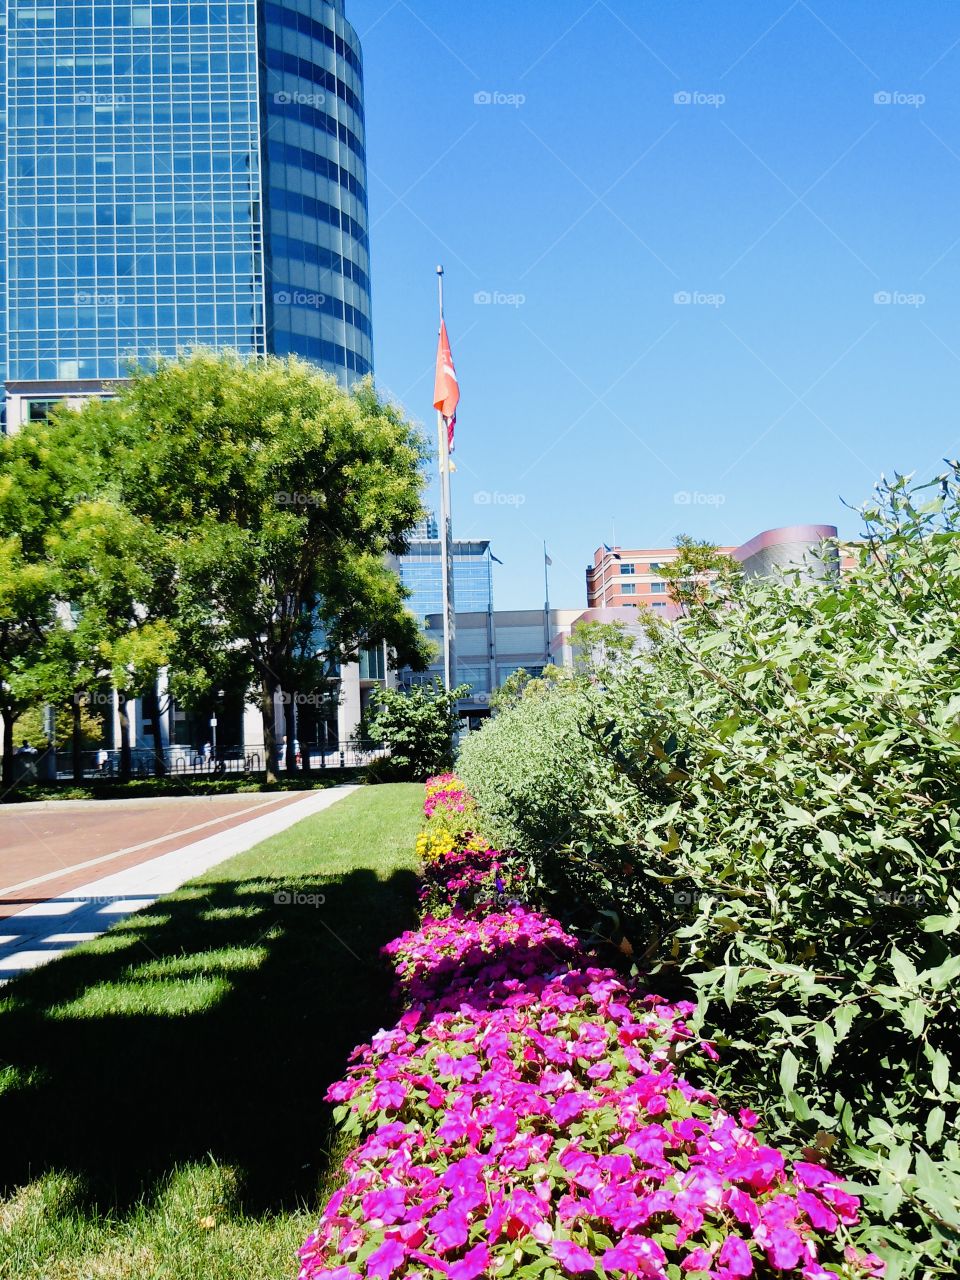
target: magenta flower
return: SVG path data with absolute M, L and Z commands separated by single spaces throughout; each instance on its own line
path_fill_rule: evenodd
M 570 1273 L 578 1273 L 596 1271 L 597 1259 L 586 1249 L 572 1241 L 554 1239 L 551 1244 L 551 1254 Z
M 472 848 L 430 869 L 436 901 L 473 903 L 429 916 L 386 948 L 406 1008 L 393 1028 L 380 1031 L 351 1055 L 346 1077 L 329 1088 L 327 1098 L 350 1115 L 359 1142 L 343 1163 L 343 1181 L 300 1251 L 300 1280 L 468 1280 L 497 1275 L 519 1246 L 528 1261 L 555 1263 L 571 1275 L 607 1270 L 633 1278 L 702 1271 L 719 1280 L 741 1280 L 770 1265 L 794 1280 L 841 1280 L 823 1261 L 827 1251 L 842 1248 L 844 1226 L 856 1222 L 859 1204 L 823 1166 L 801 1161 L 788 1166 L 782 1152 L 757 1140 L 757 1115 L 746 1107 L 734 1118 L 710 1094 L 677 1071 L 702 1072 L 717 1050 L 695 1038 L 687 1022 L 694 1010 L 689 1002 L 670 1003 L 604 966 L 555 920 L 518 903 L 504 909 L 492 899 L 503 855 Z M 882 1276 L 881 1260 L 848 1249 L 841 1269 L 843 1280 Z M 470 804 L 455 777 L 430 780 L 431 806 Z
M 407 1251 L 401 1243 L 395 1240 L 388 1239 L 370 1255 L 366 1262 L 366 1276 L 375 1277 L 379 1280 L 389 1280 L 393 1273 L 402 1266 L 405 1260 Z
M 742 1277 L 752 1275 L 754 1268 L 754 1262 L 748 1246 L 738 1235 L 728 1235 L 721 1247 L 718 1259 L 721 1264 L 725 1266 L 731 1276 Z
M 481 1243 L 470 1249 L 463 1259 L 455 1263 L 449 1268 L 448 1275 L 449 1280 L 475 1280 L 487 1270 L 490 1258 L 488 1246 Z

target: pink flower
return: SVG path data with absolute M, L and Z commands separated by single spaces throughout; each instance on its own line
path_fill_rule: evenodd
M 713 1254 L 707 1249 L 699 1245 L 686 1255 L 680 1264 L 681 1270 L 687 1271 L 694 1270 L 708 1271 L 712 1266 Z
M 552 1254 L 568 1272 L 575 1273 L 595 1271 L 597 1261 L 586 1249 L 572 1241 L 560 1240 L 553 1240 L 551 1247 Z
M 665 1276 L 666 1256 L 660 1246 L 648 1238 L 629 1235 L 621 1237 L 619 1245 L 605 1251 L 602 1260 L 604 1268 L 608 1270 L 618 1270 L 641 1276 L 660 1277 Z
M 387 1238 L 366 1260 L 367 1275 L 376 1277 L 380 1280 L 389 1280 L 390 1276 L 404 1264 L 407 1251 L 399 1241 Z
M 479 1243 L 469 1250 L 463 1259 L 451 1265 L 448 1272 L 448 1280 L 474 1280 L 485 1272 L 489 1263 L 489 1249 L 485 1244 Z
M 754 1268 L 754 1262 L 748 1246 L 743 1239 L 735 1235 L 728 1235 L 721 1248 L 719 1255 L 719 1262 L 725 1266 L 731 1276 L 742 1277 L 752 1275 Z
M 854 1246 L 848 1244 L 844 1251 L 845 1259 L 864 1275 L 872 1277 L 882 1277 L 886 1270 L 886 1263 L 875 1254 L 871 1253 L 864 1253 Z
M 790 1228 L 781 1226 L 773 1228 L 763 1233 L 768 1237 L 763 1243 L 774 1266 L 786 1270 L 797 1267 L 804 1256 L 803 1242 L 797 1232 Z
M 448 1252 L 465 1244 L 469 1234 L 469 1220 L 464 1212 L 448 1208 L 440 1211 L 429 1222 L 430 1230 L 436 1235 L 436 1248 L 443 1252 Z
M 817 1196 L 811 1192 L 800 1190 L 797 1194 L 797 1203 L 804 1211 L 814 1227 L 832 1233 L 836 1231 L 838 1223 L 837 1215 Z

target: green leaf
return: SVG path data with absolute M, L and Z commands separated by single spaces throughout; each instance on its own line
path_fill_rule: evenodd
M 821 1070 L 826 1071 L 833 1058 L 837 1040 L 834 1030 L 828 1022 L 822 1021 L 817 1024 L 814 1029 L 814 1039 L 817 1047 Z
M 912 1035 L 919 1038 L 923 1033 L 926 1021 L 926 1007 L 922 1000 L 914 1000 L 901 1009 L 900 1013 L 905 1029 Z
M 840 1005 L 833 1010 L 833 1019 L 836 1032 L 836 1039 L 838 1043 L 846 1037 L 854 1020 L 859 1012 L 859 1007 L 853 1002 Z
M 819 835 L 821 844 L 826 851 L 833 855 L 839 855 L 841 851 L 840 841 L 836 833 L 830 830 L 820 830 Z
M 792 804 L 782 799 L 781 803 L 786 816 L 798 825 L 810 826 L 814 824 L 814 818 L 809 812 Z
M 960 975 L 960 954 L 952 955 L 940 965 L 935 968 L 924 971 L 920 976 L 920 980 L 931 986 L 935 990 L 941 990 L 951 985 Z
M 932 1063 L 931 1078 L 934 1089 L 941 1095 L 946 1094 L 950 1078 L 950 1065 L 949 1060 L 941 1050 L 934 1050 Z
M 779 1076 L 780 1086 L 785 1096 L 794 1091 L 799 1071 L 799 1061 L 792 1051 L 788 1047 L 781 1058 Z
M 901 987 L 911 987 L 916 984 L 917 974 L 916 968 L 910 959 L 895 946 L 892 946 L 890 954 L 890 963 Z
M 741 970 L 740 966 L 728 965 L 724 974 L 723 993 L 723 998 L 728 1009 L 731 1009 L 735 1000 L 739 985 Z
M 927 1118 L 925 1128 L 925 1138 L 928 1146 L 933 1147 L 938 1143 L 943 1133 L 945 1120 L 945 1111 L 939 1106 L 932 1109 Z

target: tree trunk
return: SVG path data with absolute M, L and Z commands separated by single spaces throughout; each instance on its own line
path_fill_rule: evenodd
M 269 678 L 265 678 L 262 683 L 260 693 L 260 706 L 262 721 L 266 778 L 267 784 L 275 784 L 278 780 L 276 769 L 276 741 L 273 684 Z
M 80 784 L 83 780 L 82 743 L 82 707 L 79 694 L 75 694 L 72 702 L 71 711 L 72 717 L 71 736 L 72 770 L 74 784 Z
M 119 765 L 119 777 L 122 782 L 130 782 L 132 758 L 131 754 L 129 704 L 128 694 L 119 693 L 120 760 Z
M 295 744 L 297 734 L 296 721 L 296 695 L 292 692 L 284 704 L 284 719 L 286 739 L 286 769 L 288 778 L 294 776 L 298 773 Z
M 315 733 L 315 715 L 312 710 L 299 716 L 299 731 L 302 763 L 301 768 L 301 773 L 306 776 L 310 776 L 312 772 L 311 763 L 311 751 L 312 739 Z
M 2 711 L 3 737 L 2 776 L 2 783 L 5 788 L 13 787 L 14 781 L 14 730 L 15 714 L 12 708 L 4 707 Z
M 153 744 L 155 761 L 155 773 L 158 778 L 165 776 L 167 771 L 162 736 L 160 700 L 156 680 L 154 680 L 145 696 L 145 704 L 151 720 Z

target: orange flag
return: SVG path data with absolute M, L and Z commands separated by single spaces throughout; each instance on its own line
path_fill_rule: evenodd
M 460 392 L 445 324 L 441 318 L 436 368 L 434 400 L 434 407 L 441 412 L 447 424 L 449 451 L 453 451 L 457 407 L 459 402 Z

